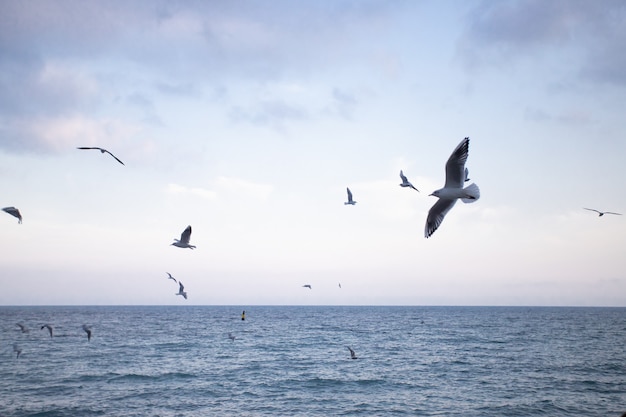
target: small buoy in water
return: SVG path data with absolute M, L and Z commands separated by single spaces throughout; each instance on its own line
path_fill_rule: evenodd
M 242 321 L 245 320 L 245 309 L 242 313 L 241 318 Z

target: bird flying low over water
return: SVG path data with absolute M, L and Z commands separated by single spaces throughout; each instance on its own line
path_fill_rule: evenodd
M 587 208 L 583 208 L 586 210 L 597 212 L 599 217 L 600 217 L 606 214 L 621 215 L 623 214 L 612 212 L 603 212 L 593 209 Z
M 357 359 L 357 357 L 354 350 L 350 347 L 349 346 L 347 347 L 350 352 L 351 359 Z
M 53 326 L 49 325 L 51 324 L 46 324 L 42 326 L 41 325 L 41 330 L 44 330 L 42 329 L 47 328 L 49 332 L 51 338 L 52 336 L 53 338 Z
M 170 279 L 174 281 L 174 282 L 178 282 L 177 281 L 169 272 L 165 272 L 168 274 L 168 279 Z
M 480 193 L 478 186 L 473 183 L 464 189 L 463 187 L 466 177 L 465 166 L 468 156 L 469 142 L 469 137 L 465 137 L 455 149 L 449 158 L 445 166 L 446 176 L 445 186 L 429 195 L 438 197 L 439 199 L 431 208 L 428 214 L 425 229 L 425 238 L 430 237 L 437 229 L 450 209 L 455 205 L 458 198 L 465 203 L 472 203 L 479 199 Z
M 312 289 L 312 286 L 310 284 L 306 284 L 301 287 L 303 287 L 307 288 Z
M 10 206 L 12 207 L 6 207 L 2 209 L 2 210 L 18 219 L 18 224 L 21 224 L 22 222 L 22 216 L 18 209 L 14 207 Z
M 29 331 L 27 327 L 24 324 L 20 323 L 15 324 L 19 327 L 20 327 L 21 332 L 24 333 L 28 333 Z
M 187 292 L 184 291 L 184 287 L 182 282 L 179 281 L 179 292 L 174 295 L 180 295 L 187 299 Z
M 84 150 L 98 150 L 102 153 L 107 153 L 110 155 L 121 164 L 124 165 L 124 163 L 109 151 L 103 148 L 97 147 L 77 147 L 77 149 Z
M 189 244 L 192 229 L 190 225 L 182 232 L 180 240 L 174 238 L 175 242 L 171 244 L 177 247 L 194 249 L 197 247 Z
M 91 326 L 83 325 L 82 324 L 82 328 L 87 334 L 88 340 L 89 342 L 92 336 L 92 331 Z
M 343 205 L 354 205 L 357 203 L 353 199 L 352 193 L 348 187 L 347 189 L 347 193 L 348 201 L 343 203 L 345 204 Z
M 410 183 L 405 175 L 404 176 L 402 169 L 400 172 L 400 175 L 402 182 L 399 186 L 404 187 L 409 187 L 419 192 L 419 190 Z

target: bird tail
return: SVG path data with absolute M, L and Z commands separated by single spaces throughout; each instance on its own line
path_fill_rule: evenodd
M 466 195 L 466 198 L 461 198 L 461 200 L 465 203 L 472 203 L 479 199 L 480 197 L 480 191 L 478 186 L 474 183 L 472 183 L 472 184 L 465 188 L 464 191 Z

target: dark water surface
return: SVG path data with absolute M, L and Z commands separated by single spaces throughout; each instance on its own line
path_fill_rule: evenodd
M 395 415 L 420 416 L 620 416 L 626 409 L 626 308 L 437 307 L 245 307 L 248 319 L 240 321 L 241 307 L 54 307 L 0 307 L 0 416 L 370 416 Z M 92 325 L 93 337 L 90 343 L 81 325 Z M 40 327 L 47 322 L 54 326 L 54 337 Z M 351 361 L 347 345 L 354 349 L 359 359 Z M 31 331 L 23 334 L 15 324 L 24 323 Z M 15 343 L 23 350 L 18 360 L 12 347 Z

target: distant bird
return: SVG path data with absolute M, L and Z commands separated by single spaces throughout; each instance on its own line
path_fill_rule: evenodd
M 404 176 L 402 169 L 400 172 L 400 176 L 402 180 L 402 183 L 398 185 L 402 187 L 409 187 L 419 192 L 419 190 L 410 183 L 405 175 Z
M 177 281 L 169 272 L 165 272 L 168 274 L 168 279 L 170 279 L 174 281 L 174 282 L 178 282 Z
M 339 288 L 342 288 L 341 283 L 338 284 Z
M 357 359 L 357 357 L 354 350 L 350 347 L 349 346 L 347 347 L 350 352 L 351 359 Z
M 465 173 L 465 177 L 464 181 L 466 182 L 470 181 L 468 168 L 466 166 L 464 173 Z
M 17 208 L 10 206 L 12 207 L 6 207 L 2 209 L 2 210 L 11 215 L 17 218 L 18 218 L 18 224 L 21 224 L 22 222 L 22 218 L 21 214 Z
M 587 208 L 583 208 L 586 210 L 597 212 L 599 217 L 600 217 L 606 214 L 621 215 L 623 214 L 612 212 L 603 212 L 593 209 Z
M 182 232 L 180 240 L 174 238 L 175 242 L 170 245 L 173 245 L 182 248 L 187 248 L 194 249 L 197 247 L 189 244 L 192 229 L 190 225 Z
M 19 358 L 21 353 L 22 353 L 22 349 L 16 344 L 14 344 L 13 347 L 13 351 L 16 352 L 16 359 L 18 359 Z
M 53 326 L 50 325 L 50 324 L 46 324 L 42 326 L 41 329 L 42 331 L 45 328 L 47 328 L 49 332 L 51 338 L 52 336 L 53 338 Z
M 310 284 L 306 284 L 301 287 L 303 287 L 307 288 L 312 289 L 312 286 Z
M 353 199 L 352 193 L 348 187 L 347 190 L 348 201 L 343 203 L 345 204 L 343 205 L 354 205 L 357 203 Z
M 27 327 L 21 323 L 20 323 L 15 324 L 19 327 L 20 327 L 21 332 L 24 333 L 28 333 L 29 331 Z
M 182 282 L 179 281 L 179 292 L 174 295 L 180 295 L 187 299 L 187 292 L 184 291 L 184 287 Z
M 82 324 L 82 328 L 87 334 L 88 340 L 89 342 L 92 336 L 92 330 L 91 326 L 83 325 Z
M 124 165 L 124 163 L 114 155 L 112 153 L 105 149 L 98 147 L 79 147 L 76 149 L 85 150 L 98 150 L 102 153 L 107 153 L 110 155 L 121 164 Z
M 236 339 L 236 335 L 235 337 L 232 333 L 228 333 L 228 338 L 232 341 L 233 341 Z
M 450 209 L 455 205 L 458 198 L 465 203 L 472 203 L 479 199 L 480 193 L 478 186 L 473 183 L 467 187 L 463 188 L 466 176 L 465 171 L 465 164 L 468 157 L 469 141 L 469 137 L 465 137 L 455 149 L 449 158 L 445 166 L 446 174 L 445 186 L 429 195 L 438 197 L 439 199 L 431 208 L 428 214 L 425 229 L 425 238 L 430 237 L 437 229 Z

